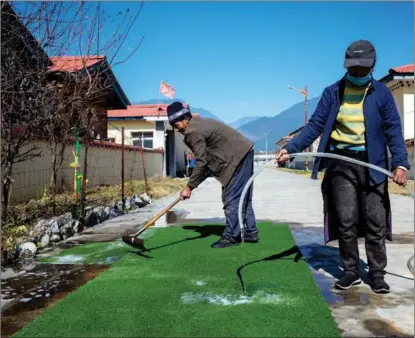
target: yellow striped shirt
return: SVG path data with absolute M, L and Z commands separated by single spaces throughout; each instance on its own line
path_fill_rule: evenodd
M 361 88 L 357 87 L 352 87 L 346 82 L 343 99 L 341 103 L 339 111 L 331 136 L 333 143 L 336 148 L 343 149 L 353 146 L 365 146 L 365 130 L 363 108 L 364 99 L 368 90 L 369 86 Z

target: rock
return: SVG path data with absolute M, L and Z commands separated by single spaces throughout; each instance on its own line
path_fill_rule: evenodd
M 60 241 L 61 240 L 61 236 L 57 234 L 53 234 L 50 239 L 50 242 L 55 243 Z
M 26 242 L 18 246 L 18 248 L 19 258 L 32 257 L 36 255 L 37 249 L 36 245 L 32 242 Z
M 121 200 L 119 201 L 118 201 L 114 204 L 114 208 L 119 210 L 123 210 L 123 204 Z
M 99 222 L 103 222 L 109 219 L 109 208 L 105 208 L 101 206 L 94 209 L 94 211 L 97 212 L 97 213 L 99 217 Z
M 33 238 L 37 239 L 41 238 L 44 234 L 52 235 L 53 234 L 59 234 L 60 232 L 57 220 L 54 217 L 53 219 L 45 220 L 41 220 L 34 226 L 30 232 L 30 236 Z
M 65 239 L 69 237 L 73 236 L 74 233 L 72 227 L 72 222 L 66 224 L 61 227 L 61 233 L 64 238 Z
M 130 210 L 131 208 L 131 199 L 128 197 L 126 197 L 125 200 L 125 210 Z
M 136 205 L 136 206 L 140 208 L 144 207 L 147 203 L 142 200 L 141 198 L 136 195 L 134 195 L 131 200 L 132 203 Z
M 103 211 L 103 212 L 105 216 L 105 220 L 111 219 L 110 218 L 110 209 L 109 207 L 105 207 Z
M 72 222 L 72 214 L 69 212 L 68 212 L 63 215 L 59 217 L 58 217 L 57 221 L 59 228 L 60 228 L 65 225 Z
M 122 215 L 125 213 L 123 211 L 117 208 L 110 208 L 109 212 L 110 218 L 114 218 Z
M 74 233 L 77 233 L 81 231 L 80 222 L 77 220 L 73 220 L 72 225 L 72 229 Z
M 50 241 L 50 236 L 49 234 L 45 234 L 40 238 L 39 243 L 40 248 L 44 248 L 47 247 Z
M 85 226 L 90 227 L 92 227 L 98 224 L 99 224 L 99 216 L 98 212 L 92 209 L 90 209 L 86 214 L 84 221 Z
M 139 194 L 140 199 L 147 204 L 151 204 L 151 202 L 152 202 L 150 197 L 145 193 L 144 193 L 140 195 Z

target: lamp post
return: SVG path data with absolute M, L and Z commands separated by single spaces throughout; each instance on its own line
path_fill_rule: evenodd
M 300 93 L 304 96 L 304 105 L 305 121 L 305 125 L 307 125 L 308 121 L 308 95 L 307 86 L 302 90 L 303 89 L 298 89 L 287 85 L 287 88 L 294 90 Z M 308 160 L 306 157 L 305 164 L 305 170 L 308 171 Z M 308 148 L 307 149 L 306 147 L 305 152 L 308 152 Z

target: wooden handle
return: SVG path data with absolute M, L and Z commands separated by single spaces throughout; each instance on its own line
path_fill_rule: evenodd
M 180 195 L 178 198 L 169 205 L 159 212 L 146 223 L 141 230 L 137 232 L 134 236 L 135 237 L 139 235 L 143 232 L 155 222 L 162 216 L 166 213 L 178 203 L 181 201 Z

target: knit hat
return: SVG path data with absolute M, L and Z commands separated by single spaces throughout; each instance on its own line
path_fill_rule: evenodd
M 175 101 L 167 107 L 167 113 L 169 122 L 172 126 L 176 123 L 186 118 L 192 117 L 191 112 L 189 107 L 186 107 L 180 102 Z

